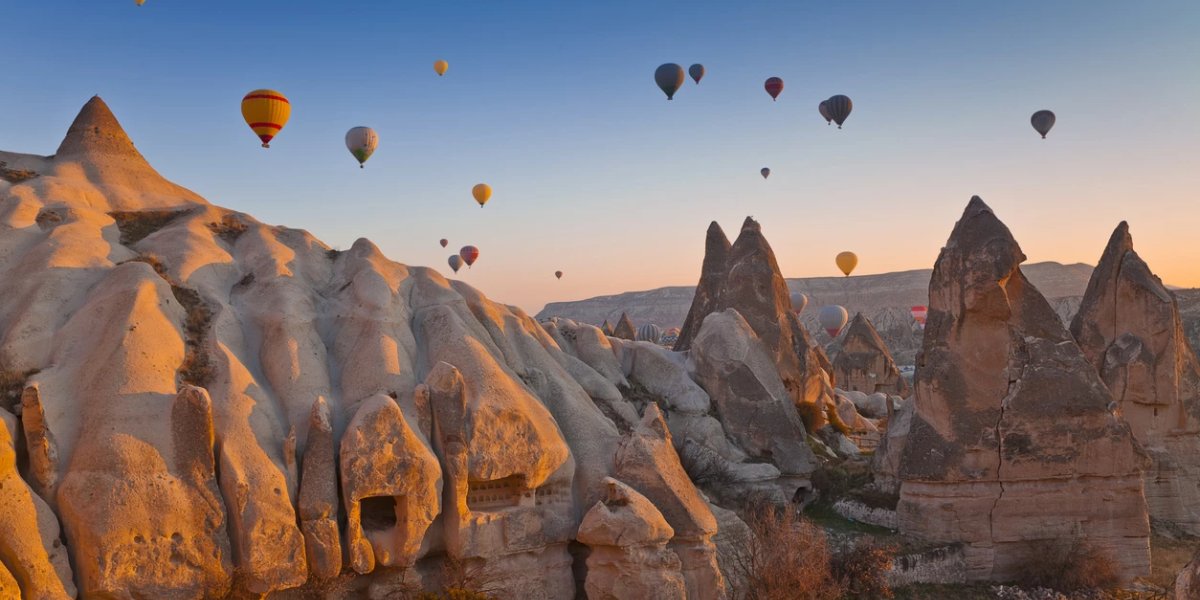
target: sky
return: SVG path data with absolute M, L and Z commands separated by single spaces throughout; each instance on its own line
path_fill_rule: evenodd
M 143 154 L 163 175 L 217 203 L 271 223 L 306 229 L 338 249 L 366 236 L 395 261 L 443 269 L 449 252 L 469 243 L 481 248 L 480 261 L 456 275 L 495 299 L 537 312 L 544 303 L 671 285 L 694 285 L 699 276 L 706 227 L 716 219 L 732 238 L 747 214 L 759 220 L 786 277 L 837 275 L 833 256 L 845 249 L 858 253 L 858 275 L 930 267 L 970 196 L 979 194 L 1011 229 L 1030 261 L 1095 262 L 1116 223 L 1128 219 L 1138 252 L 1168 284 L 1200 288 L 1200 3 L 1194 0 L 942 2 L 567 1 L 462 1 L 146 0 L 50 0 L 7 3 L 0 52 L 6 63 L 0 94 L 0 149 L 51 155 L 83 102 L 96 93 L 105 99 Z M 292 100 L 292 118 L 266 151 L 240 117 L 240 98 L 258 87 L 279 90 Z M 653 82 L 654 69 L 664 62 L 705 64 L 707 75 L 667 100 Z M 342 143 L 346 130 L 361 124 L 379 132 L 380 148 L 361 171 Z M 842 131 L 824 124 L 816 104 L 835 93 L 851 96 L 855 106 Z M 1056 111 L 1058 122 L 1045 141 L 1033 131 L 1028 117 L 1039 108 Z M 495 191 L 485 209 L 474 204 L 470 188 L 487 181 Z M 774 103 L 761 86 L 771 76 L 783 77 L 786 89 Z M 444 78 L 432 71 L 438 58 L 451 64 Z

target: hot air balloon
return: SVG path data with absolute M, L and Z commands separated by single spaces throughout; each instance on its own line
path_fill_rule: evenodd
M 705 67 L 700 64 L 694 64 L 689 67 L 688 72 L 691 77 L 692 77 L 696 84 L 698 84 L 705 74 Z
M 444 238 L 443 238 L 439 240 L 441 247 L 446 248 L 448 244 L 448 240 Z
M 472 189 L 472 195 L 481 208 L 488 202 L 492 194 L 492 190 L 490 186 L 483 183 L 475 185 Z
M 849 97 L 842 95 L 835 95 L 826 100 L 826 108 L 830 119 L 837 123 L 841 130 L 842 125 L 851 112 L 853 104 Z
M 135 0 L 135 2 L 137 6 L 143 6 L 146 0 Z
M 847 251 L 839 253 L 836 257 L 835 261 L 839 269 L 843 272 L 845 276 L 849 276 L 856 266 L 858 262 L 858 258 L 855 253 Z
M 463 259 L 460 255 L 457 254 L 449 256 L 448 261 L 449 265 L 456 274 L 464 263 Z
M 1044 140 L 1047 134 L 1055 124 L 1056 120 L 1055 114 L 1049 110 L 1039 110 L 1032 115 L 1031 119 L 1031 123 L 1035 130 L 1039 133 Z
M 927 313 L 927 306 L 911 306 L 911 312 L 912 316 L 922 330 L 925 328 Z
M 470 267 L 474 264 L 479 256 L 480 252 L 475 246 L 468 245 L 461 248 L 459 254 L 464 262 Z
M 778 77 L 769 77 L 764 84 L 764 88 L 774 101 L 780 94 L 783 91 L 784 83 L 782 79 Z
M 440 76 L 444 75 L 448 69 L 448 62 L 444 60 L 437 60 L 434 64 L 434 69 L 436 73 Z
M 793 312 L 798 315 L 804 310 L 809 300 L 807 294 L 799 293 L 793 293 L 790 298 Z
M 769 177 L 771 170 L 765 167 L 760 170 L 761 175 L 765 180 Z
M 831 305 L 822 307 L 819 313 L 818 318 L 820 325 L 824 328 L 831 338 L 836 338 L 847 322 L 848 318 L 848 313 L 846 309 L 838 305 Z
M 555 276 L 557 279 L 561 279 L 563 275 L 563 272 L 560 270 L 555 272 Z
M 685 80 L 685 74 L 683 69 L 680 65 L 673 63 L 666 63 L 659 66 L 656 70 L 654 76 L 655 82 L 667 96 L 668 100 L 672 100 L 674 93 L 679 90 Z
M 832 118 L 829 113 L 827 101 L 823 101 L 819 103 L 818 109 L 821 116 L 826 120 L 828 125 L 832 122 Z
M 374 152 L 378 144 L 378 136 L 374 130 L 368 127 L 360 126 L 352 128 L 348 131 L 345 137 L 345 141 L 347 148 L 351 153 L 360 163 L 360 168 L 363 168 L 365 163 Z
M 253 90 L 244 96 L 241 105 L 242 114 L 247 124 L 261 139 L 263 148 L 269 148 L 269 143 L 286 124 L 290 116 L 290 103 L 287 98 L 277 91 L 266 89 Z
M 663 333 L 660 326 L 652 324 L 645 324 L 638 328 L 636 335 L 636 341 L 644 341 L 658 344 L 661 339 Z

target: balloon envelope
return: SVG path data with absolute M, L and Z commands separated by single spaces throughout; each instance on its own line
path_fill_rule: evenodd
M 439 240 L 441 247 L 445 248 L 448 244 L 448 240 L 444 238 L 443 238 Z
M 636 341 L 645 341 L 658 344 L 663 334 L 661 327 L 653 324 L 648 324 L 640 326 L 636 333 Z
M 818 109 L 821 116 L 827 121 L 827 125 L 832 122 L 832 118 L 829 112 L 828 107 L 827 101 L 823 101 L 819 103 Z
M 448 264 L 456 274 L 463 264 L 463 259 L 460 255 L 456 254 L 454 255 L 450 255 L 448 259 Z
M 848 320 L 848 312 L 842 306 L 836 305 L 823 306 L 819 312 L 818 319 L 820 324 L 832 338 L 836 338 Z
M 557 279 L 561 279 L 563 275 L 563 273 L 561 270 L 555 272 L 555 276 Z
M 481 183 L 476 185 L 472 189 L 472 194 L 477 203 L 482 207 L 488 202 L 492 194 L 492 188 L 487 184 Z
M 771 172 L 772 171 L 768 168 L 765 167 L 760 170 L 761 175 L 764 179 L 768 178 Z
M 856 266 L 858 262 L 858 258 L 855 253 L 846 251 L 840 253 L 836 256 L 835 261 L 839 269 L 843 272 L 845 276 L 849 276 Z
M 694 64 L 689 67 L 688 72 L 695 82 L 698 84 L 705 74 L 705 67 L 700 64 Z
M 778 77 L 769 77 L 764 84 L 764 88 L 773 100 L 777 98 L 783 90 L 784 86 L 784 83 L 782 79 Z
M 849 97 L 842 95 L 835 95 L 826 100 L 826 110 L 828 111 L 830 119 L 837 123 L 840 129 L 842 125 L 851 112 L 853 105 Z
M 809 300 L 808 296 L 803 293 L 793 293 L 790 298 L 793 312 L 798 315 L 804 310 Z
M 912 306 L 910 310 L 913 318 L 917 322 L 921 329 L 924 329 L 927 316 L 927 306 Z
M 477 247 L 475 247 L 470 245 L 462 247 L 459 254 L 467 266 L 471 267 L 478 258 L 480 253 Z
M 345 137 L 345 141 L 347 148 L 351 153 L 360 163 L 360 168 L 368 160 L 378 146 L 378 135 L 374 130 L 368 127 L 360 126 L 352 128 L 348 131 Z
M 440 76 L 444 75 L 448 69 L 448 62 L 444 60 L 437 60 L 434 64 L 434 69 L 436 73 Z
M 262 141 L 262 147 L 269 148 L 269 142 L 281 131 L 290 117 L 290 101 L 278 91 L 266 89 L 253 90 L 244 96 L 241 105 L 241 111 L 246 123 Z
M 674 95 L 684 83 L 685 79 L 685 74 L 683 69 L 680 65 L 673 63 L 666 63 L 659 66 L 656 70 L 654 76 L 655 82 L 658 86 L 667 96 L 668 100 L 672 100 Z
M 1049 110 L 1040 110 L 1031 115 L 1031 124 L 1044 140 L 1047 134 L 1055 124 L 1056 118 L 1055 114 Z

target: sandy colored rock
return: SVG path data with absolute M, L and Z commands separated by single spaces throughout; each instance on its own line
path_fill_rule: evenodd
M 613 332 L 612 336 L 618 338 L 632 341 L 636 339 L 636 328 L 630 318 L 626 313 L 622 313 L 617 325 L 613 328 Z
M 1195 600 L 1200 597 L 1200 552 L 1184 568 L 1177 576 L 1174 585 L 1174 596 L 1175 600 Z
M 815 469 L 815 460 L 805 441 L 805 428 L 776 370 L 773 358 L 742 316 L 734 308 L 708 315 L 692 345 L 689 358 L 694 362 L 694 375 L 712 399 L 717 415 L 725 430 L 751 458 L 772 463 L 785 475 L 806 477 Z
M 643 495 L 614 479 L 605 480 L 609 490 L 606 498 L 586 513 L 577 535 L 578 541 L 590 547 L 587 563 L 586 591 L 588 599 L 607 599 L 644 598 L 650 600 L 683 599 L 687 597 L 678 556 L 666 546 L 675 534 L 657 509 Z
M 5 411 L 0 410 L 0 598 L 22 598 L 41 600 L 57 600 L 75 597 L 76 591 L 66 550 L 61 544 L 59 523 L 49 506 L 23 481 L 18 472 L 15 442 L 17 429 L 17 419 Z
M 977 196 L 970 202 L 938 258 L 930 288 L 929 316 L 917 369 L 914 414 L 898 467 L 901 483 L 898 515 L 901 532 L 936 543 L 965 543 L 969 579 L 1008 579 L 1017 575 L 1023 564 L 1035 559 L 1030 542 L 1078 538 L 1110 554 L 1125 579 L 1146 574 L 1149 568 L 1149 524 L 1140 471 L 1149 464 L 1126 423 L 1107 409 L 1113 398 L 1045 299 L 1026 279 L 1019 266 L 1025 257 L 1008 230 Z M 1083 497 L 1101 501 L 1080 502 Z
M 341 572 L 343 561 L 340 530 L 338 526 L 339 490 L 333 431 L 328 405 L 321 397 L 313 404 L 307 440 L 303 456 L 303 476 L 300 486 L 298 512 L 301 530 L 304 536 L 307 561 L 311 577 L 321 580 L 333 578 Z
M 732 246 L 728 238 L 718 223 L 713 220 L 707 229 L 705 243 L 705 252 L 702 264 L 700 277 L 692 302 L 674 347 L 677 352 L 689 349 L 692 341 L 698 334 L 705 317 L 719 309 L 720 297 L 727 275 L 727 262 Z
M 340 452 L 342 494 L 347 516 L 346 544 L 349 564 L 357 573 L 369 573 L 379 566 L 410 566 L 416 561 L 424 535 L 440 511 L 442 479 L 439 464 L 432 452 L 416 435 L 395 402 L 386 395 L 377 395 L 363 402 L 342 437 Z
M 904 396 L 909 394 L 909 386 L 901 375 L 888 349 L 870 321 L 861 313 L 857 313 L 851 321 L 841 339 L 839 348 L 832 358 L 833 376 L 840 389 L 873 394 L 879 392 Z
M 670 546 L 679 557 L 689 599 L 725 598 L 726 592 L 723 577 L 717 565 L 715 549 L 712 538 L 718 530 L 716 519 L 680 464 L 665 422 L 657 405 L 647 405 L 640 425 L 624 439 L 617 452 L 615 477 L 644 495 L 662 514 L 675 533 Z
M 1176 298 L 1136 253 L 1127 224 L 1123 222 L 1114 231 L 1102 255 L 1070 328 L 1083 352 L 1113 393 L 1119 414 L 1130 424 L 1133 433 L 1154 461 L 1144 476 L 1145 493 L 1151 516 L 1177 525 L 1192 535 L 1200 535 L 1200 362 L 1186 340 Z

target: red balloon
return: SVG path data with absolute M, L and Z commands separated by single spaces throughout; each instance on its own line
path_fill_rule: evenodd
M 460 255 L 466 264 L 470 267 L 472 266 L 479 256 L 480 252 L 475 246 L 468 245 L 463 247 L 460 251 Z
M 778 95 L 783 91 L 784 83 L 782 79 L 778 77 L 771 77 L 766 80 L 764 87 L 767 92 L 772 98 L 773 100 L 777 99 Z
M 441 238 L 439 242 L 442 248 L 446 247 L 448 244 L 448 240 L 443 238 L 442 240 Z
M 563 272 L 561 271 L 557 271 L 556 270 L 555 275 L 557 279 L 561 279 L 563 275 Z

